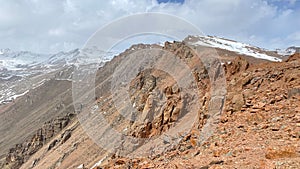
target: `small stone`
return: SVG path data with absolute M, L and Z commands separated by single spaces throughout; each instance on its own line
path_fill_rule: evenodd
M 261 160 L 263 161 L 260 161 L 260 168 L 263 169 L 268 169 L 266 168 L 271 169 L 275 169 L 275 165 L 271 162 L 265 160 Z
M 244 104 L 244 98 L 242 94 L 236 94 L 238 95 L 234 95 L 232 99 L 233 107 L 233 109 L 236 113 L 236 111 L 240 111 L 242 107 Z
M 250 113 L 256 113 L 262 110 L 259 109 L 252 109 L 251 108 Z
M 274 122 L 272 123 L 277 122 L 281 120 L 281 117 L 275 117 L 271 119 L 271 122 Z
M 230 151 L 224 156 L 228 156 L 228 157 L 232 156 L 232 152 Z
M 264 110 L 266 111 L 270 111 L 270 107 L 265 107 Z
M 58 142 L 58 140 L 56 139 L 54 140 L 50 143 L 48 147 L 48 151 L 50 151 Z
M 200 167 L 199 169 L 209 169 L 209 166 L 202 166 L 204 167 Z
M 266 104 L 264 103 L 258 102 L 260 103 L 258 103 L 254 105 L 253 106 L 254 109 L 260 109 L 264 107 L 265 107 Z
M 277 102 L 282 100 L 282 97 L 280 96 L 275 96 L 275 99 Z
M 67 130 L 62 134 L 61 139 L 61 144 L 65 143 L 71 136 L 71 130 Z
M 194 157 L 199 155 L 201 153 L 200 150 L 198 150 L 194 153 L 193 157 L 194 155 Z
M 275 164 L 277 168 L 278 165 L 278 167 L 283 165 L 284 163 L 285 162 L 277 161 Z
M 281 129 L 277 127 L 274 127 L 270 129 L 273 131 L 279 131 Z
M 266 152 L 266 155 L 265 155 L 267 159 L 271 159 L 288 158 L 297 157 L 296 147 L 288 146 L 280 146 L 282 147 L 278 147 L 268 148 Z
M 219 165 L 224 163 L 224 161 L 222 160 L 218 161 L 211 161 L 209 165 Z
M 126 163 L 125 160 L 126 159 L 121 159 L 123 158 L 119 159 L 114 163 L 117 165 L 124 165 Z
M 170 144 L 171 140 L 170 142 L 170 137 L 166 136 L 163 138 L 163 143 L 166 144 Z
M 246 72 L 244 73 L 242 73 L 243 78 L 244 77 L 248 76 L 248 73 Z
M 225 123 L 228 122 L 228 117 L 222 116 L 220 119 L 221 123 Z

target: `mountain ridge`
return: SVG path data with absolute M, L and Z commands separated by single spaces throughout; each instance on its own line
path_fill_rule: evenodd
M 180 42 L 167 42 L 162 46 L 156 45 L 160 49 L 167 50 L 193 66 L 198 67 L 192 71 L 197 85 L 202 92 L 199 101 L 202 106 L 198 113 L 198 117 L 192 130 L 186 134 L 181 142 L 172 149 L 167 149 L 165 153 L 152 157 L 130 159 L 122 157 L 117 153 L 106 152 L 92 141 L 76 118 L 72 118 L 69 124 L 58 130 L 54 130 L 56 135 L 46 136 L 48 132 L 34 135 L 28 134 L 24 142 L 15 141 L 16 145 L 7 146 L 11 149 L 2 160 L 4 168 L 74 168 L 78 167 L 109 168 L 122 168 L 130 166 L 134 168 L 196 168 L 223 165 L 227 167 L 235 167 L 248 164 L 256 167 L 275 163 L 279 156 L 289 159 L 282 166 L 297 166 L 299 147 L 293 145 L 299 140 L 300 136 L 297 132 L 298 118 L 297 114 L 288 111 L 290 107 L 297 112 L 299 82 L 299 55 L 294 55 L 285 61 L 279 62 L 273 62 L 243 55 L 234 52 L 216 48 L 216 52 L 220 55 L 220 60 L 226 72 L 226 80 L 228 84 L 228 91 L 224 110 L 219 123 L 220 127 L 215 134 L 203 145 L 198 143 L 198 130 L 202 128 L 209 116 L 207 112 L 207 101 L 211 96 L 206 92 L 211 87 L 205 69 L 201 68 L 201 63 L 195 62 L 196 54 L 189 49 L 186 41 Z M 176 88 L 176 84 L 169 75 L 159 71 L 143 71 L 134 78 L 130 85 L 130 98 L 141 113 L 150 112 L 152 94 L 157 92 L 167 96 L 166 105 L 160 108 L 157 122 L 152 124 L 147 123 L 129 122 L 119 117 L 117 111 L 113 105 L 110 91 L 111 79 L 114 71 L 122 61 L 131 54 L 141 49 L 152 49 L 153 45 L 138 44 L 132 47 L 112 59 L 99 68 L 95 80 L 96 99 L 83 107 L 83 112 L 98 114 L 103 114 L 112 125 L 119 131 L 135 137 L 150 137 L 159 135 L 171 128 L 173 123 L 178 117 L 178 111 L 184 107 L 178 94 L 181 90 Z M 71 76 L 74 66 L 67 69 L 54 72 L 51 78 L 36 88 L 21 96 L 11 103 L 2 106 L 1 120 L 15 118 L 7 116 L 5 119 L 4 115 L 15 114 L 20 120 L 15 123 L 26 122 L 29 118 L 25 116 L 29 114 L 38 121 L 35 127 L 36 131 L 41 128 L 52 133 L 52 120 L 71 113 L 76 113 L 72 105 L 71 88 Z M 251 135 L 257 131 L 262 134 L 258 136 L 262 139 L 265 133 L 270 137 L 264 139 L 270 142 L 279 143 L 273 136 L 282 135 L 281 139 L 285 139 L 288 147 L 279 147 L 278 151 L 271 149 L 259 148 L 259 154 L 250 142 L 243 142 L 243 138 L 249 139 L 255 143 L 266 144 L 260 140 L 251 140 Z M 22 110 L 22 106 L 18 106 L 25 117 L 20 117 L 12 111 L 14 105 L 36 106 L 36 111 Z M 18 130 L 23 131 L 17 124 L 10 133 L 6 133 L 6 138 L 13 137 Z M 253 157 L 262 161 L 250 161 L 244 158 L 248 151 Z M 49 137 L 41 146 L 39 137 Z M 57 93 L 58 97 L 46 94 L 52 90 Z M 39 108 L 40 103 L 46 104 L 49 109 Z M 206 46 L 194 46 L 201 49 L 211 48 Z M 241 149 L 241 144 L 248 146 L 247 150 Z M 50 128 L 41 126 L 50 122 Z M 169 139 L 162 139 L 167 144 L 171 143 Z M 37 149 L 32 149 L 31 145 L 39 145 Z M 281 129 L 281 125 L 287 125 L 287 129 Z M 178 69 L 178 74 L 184 76 L 183 72 Z M 284 111 L 279 115 L 275 113 L 279 110 Z M 201 161 L 205 156 L 209 161 Z M 63 76 L 65 80 L 56 80 Z M 282 123 L 283 119 L 289 123 Z M 47 117 L 42 118 L 44 113 Z

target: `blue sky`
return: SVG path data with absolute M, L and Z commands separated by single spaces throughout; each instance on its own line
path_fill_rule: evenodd
M 100 28 L 109 23 L 121 17 L 146 12 L 157 12 L 175 15 L 182 18 L 198 27 L 205 34 L 218 36 L 243 42 L 270 49 L 282 48 L 286 48 L 293 45 L 300 46 L 300 0 L 183 0 L 112 0 L 108 1 L 104 0 L 87 0 L 83 1 L 79 0 L 26 0 L 22 1 L 16 0 L 0 0 L 0 48 L 10 48 L 14 50 L 26 50 L 45 53 L 55 53 L 59 51 L 66 51 L 82 47 L 91 35 Z
M 293 1 L 285 0 L 268 0 L 268 4 L 269 3 L 275 6 L 276 6 L 280 9 L 299 9 L 300 7 L 300 1 L 298 0 L 291 0 Z

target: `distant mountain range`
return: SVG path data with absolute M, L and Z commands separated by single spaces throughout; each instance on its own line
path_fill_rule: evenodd
M 94 47 L 80 50 L 76 49 L 66 52 L 61 52 L 54 54 L 40 54 L 32 52 L 26 51 L 13 51 L 9 49 L 4 49 L 0 50 L 0 103 L 10 102 L 16 98 L 24 94 L 32 87 L 39 85 L 46 80 L 50 78 L 49 76 L 52 75 L 61 70 L 66 70 L 74 66 L 79 65 L 86 65 L 94 63 L 100 64 L 109 60 L 115 54 L 111 53 L 106 54 L 106 53 Z M 68 77 L 70 81 L 72 77 Z

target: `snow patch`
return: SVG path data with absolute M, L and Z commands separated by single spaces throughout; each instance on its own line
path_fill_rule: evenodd
M 23 93 L 12 96 L 11 98 L 14 100 L 17 98 L 22 96 L 28 93 L 30 91 L 28 90 L 24 92 Z
M 261 59 L 267 60 L 275 62 L 280 62 L 283 60 L 276 57 L 268 55 L 259 51 L 263 50 L 248 44 L 238 42 L 224 39 L 216 37 L 206 36 L 198 36 L 195 38 L 198 38 L 198 41 L 192 43 L 192 45 L 197 46 L 202 46 L 218 48 L 230 51 L 235 52 L 239 54 L 251 56 L 256 58 Z M 190 40 L 193 38 L 187 38 Z
M 33 88 L 31 89 L 35 89 L 41 86 L 46 82 L 51 79 L 44 79 L 40 81 L 34 85 L 33 84 Z
M 77 169 L 84 169 L 84 164 L 82 164 L 78 166 Z
M 25 92 L 18 94 L 14 93 L 10 88 L 9 91 L 7 91 L 3 92 L 4 94 L 5 92 L 5 96 L 2 96 L 0 99 L 0 104 L 4 104 L 12 102 L 19 97 L 20 97 L 28 93 L 29 91 L 30 90 L 26 90 Z M 0 94 L 1 96 L 2 94 L 2 93 L 1 91 Z
M 100 166 L 101 164 L 108 156 L 106 156 L 92 166 L 90 169 L 93 169 Z

